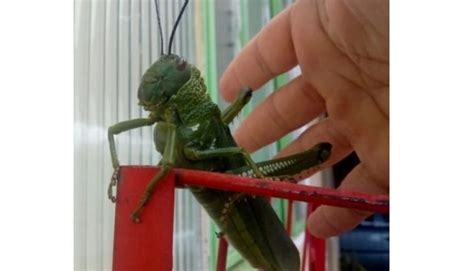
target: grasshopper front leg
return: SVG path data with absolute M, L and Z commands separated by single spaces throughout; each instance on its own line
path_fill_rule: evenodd
M 154 176 L 151 180 L 146 187 L 144 192 L 138 204 L 130 216 L 131 219 L 136 223 L 140 223 L 139 215 L 142 210 L 146 204 L 150 199 L 154 189 L 159 182 L 164 179 L 168 173 L 173 167 L 175 162 L 176 154 L 175 156 L 176 140 L 176 126 L 168 123 L 168 125 L 165 148 L 161 162 L 162 166 L 161 171 Z
M 239 114 L 242 109 L 250 100 L 252 96 L 252 90 L 249 88 L 245 88 L 247 89 L 242 90 L 236 100 L 230 105 L 226 108 L 222 114 L 222 118 L 223 122 L 227 125 L 231 123 L 234 118 Z
M 119 175 L 120 164 L 118 158 L 114 136 L 118 134 L 132 129 L 151 125 L 155 123 L 155 121 L 151 119 L 147 118 L 141 118 L 120 122 L 108 128 L 108 138 L 110 151 L 114 170 L 108 189 L 108 196 L 111 201 L 114 202 L 116 201 L 116 198 L 113 194 L 113 188 L 117 183 Z

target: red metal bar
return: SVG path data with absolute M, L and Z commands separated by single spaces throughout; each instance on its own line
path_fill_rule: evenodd
M 218 254 L 216 271 L 225 271 L 226 269 L 226 264 L 228 247 L 228 243 L 225 238 L 224 236 L 223 236 L 219 238 L 218 250 Z
M 147 184 L 156 172 L 156 168 L 144 168 L 122 167 L 120 174 L 121 178 L 118 184 L 117 195 L 114 238 L 113 267 L 113 271 L 148 270 L 172 270 L 173 259 L 172 255 L 173 247 L 173 223 L 174 213 L 175 177 L 173 171 L 157 186 L 152 197 L 146 207 L 142 212 L 140 217 L 142 222 L 137 224 L 132 222 L 129 217 L 131 213 L 139 201 Z
M 314 203 L 320 205 L 326 205 L 350 208 L 380 213 L 388 213 L 389 209 L 389 197 L 385 195 L 375 195 L 325 188 L 282 182 L 277 182 L 268 180 L 249 178 L 225 174 L 181 169 L 175 169 L 177 184 L 184 185 L 204 186 L 210 188 L 222 190 L 232 191 L 264 196 L 283 198 Z

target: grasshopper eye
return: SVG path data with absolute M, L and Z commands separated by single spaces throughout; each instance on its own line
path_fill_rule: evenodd
M 182 58 L 181 57 L 178 61 L 177 65 L 177 69 L 181 71 L 185 69 L 187 64 L 185 60 Z

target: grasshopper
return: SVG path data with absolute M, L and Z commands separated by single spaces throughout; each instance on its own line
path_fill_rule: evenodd
M 206 87 L 198 69 L 180 57 L 171 53 L 173 37 L 188 1 L 184 4 L 174 25 L 168 47 L 168 54 L 163 53 L 163 35 L 161 35 L 161 57 L 143 75 L 138 91 L 139 105 L 149 112 L 148 118 L 141 118 L 120 122 L 108 128 L 108 138 L 114 171 L 109 186 L 108 195 L 111 201 L 116 202 L 113 190 L 119 178 L 120 165 L 117 155 L 114 136 L 122 132 L 141 127 L 155 125 L 153 134 L 156 150 L 162 154 L 161 169 L 150 181 L 136 207 L 130 217 L 135 222 L 140 222 L 139 215 L 153 193 L 154 189 L 173 167 L 219 172 L 244 176 L 278 180 L 298 181 L 316 172 L 320 166 L 330 155 L 331 147 L 330 143 L 321 143 L 304 152 L 286 157 L 258 163 L 254 162 L 246 151 L 237 145 L 232 136 L 228 125 L 238 114 L 252 96 L 252 90 L 248 89 L 242 91 L 238 98 L 222 113 L 206 92 Z M 262 197 L 198 187 L 189 187 L 195 197 L 221 229 L 230 243 L 253 267 L 270 271 L 298 271 L 300 267 L 299 253 L 268 201 Z M 157 2 L 155 1 L 159 28 L 162 34 Z

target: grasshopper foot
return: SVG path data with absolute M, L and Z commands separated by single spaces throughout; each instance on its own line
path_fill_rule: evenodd
M 138 212 L 134 211 L 130 216 L 130 218 L 134 223 L 138 223 L 137 224 L 141 222 L 141 220 L 140 220 Z
M 252 93 L 253 91 L 252 89 L 247 87 L 243 90 L 241 90 L 240 96 L 242 96 L 243 103 L 246 104 L 249 102 L 252 97 Z
M 113 186 L 114 188 L 117 184 L 119 176 L 120 171 L 120 167 L 116 167 L 114 170 L 113 174 L 111 178 L 111 180 L 109 184 L 108 191 L 108 197 L 111 201 L 111 202 L 115 203 L 116 202 L 116 198 L 113 193 Z
M 142 199 L 139 204 L 130 215 L 130 219 L 135 223 L 139 223 L 141 222 L 141 218 L 140 220 L 139 215 L 144 206 L 144 202 L 146 202 Z
M 131 212 L 130 219 L 135 223 L 140 223 L 141 221 L 140 217 L 139 219 L 140 214 L 149 198 L 150 197 L 146 196 L 148 194 L 144 194 L 146 195 L 141 199 L 139 203 L 132 213 Z

